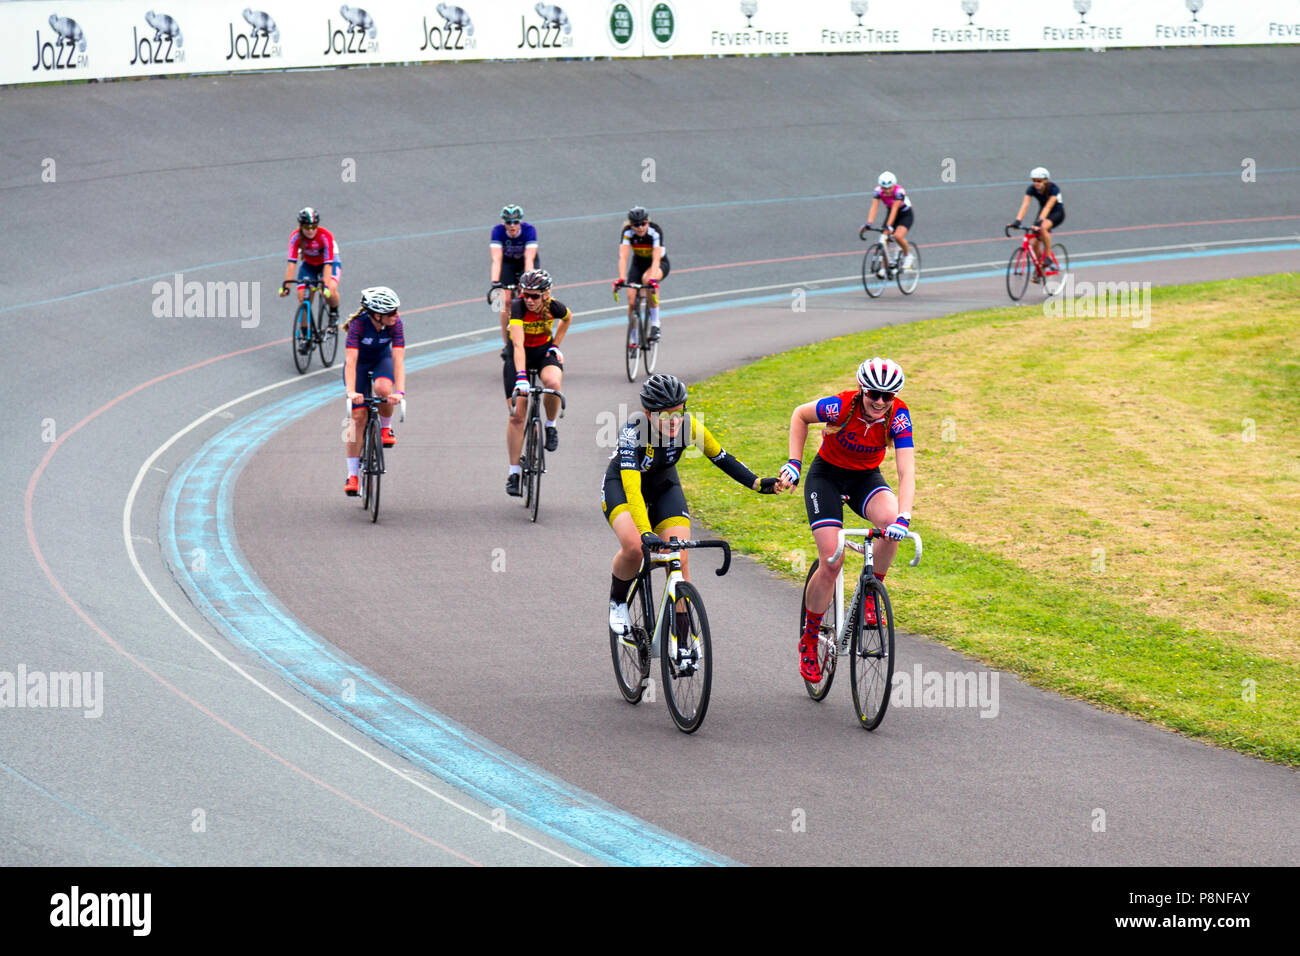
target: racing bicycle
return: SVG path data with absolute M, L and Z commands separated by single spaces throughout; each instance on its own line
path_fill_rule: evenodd
M 1011 254 L 1006 271 L 1006 285 L 1009 296 L 1014 302 L 1022 299 L 1031 280 L 1041 283 L 1045 297 L 1051 297 L 1061 290 L 1068 267 L 1068 253 L 1063 243 L 1053 240 L 1052 248 L 1045 259 L 1034 249 L 1034 239 L 1039 236 L 1039 226 L 1015 226 L 1008 224 L 1004 229 L 1004 235 L 1011 236 L 1011 229 L 1021 229 L 1024 233 L 1021 245 Z
M 639 292 L 628 323 L 625 353 L 626 372 L 629 381 L 634 382 L 639 371 L 642 355 L 644 353 L 646 374 L 651 375 L 656 368 L 659 338 L 651 339 L 651 325 L 649 317 L 649 294 Z M 657 292 L 658 284 L 657 280 L 649 280 L 645 284 L 621 281 L 614 287 L 614 299 L 618 302 L 618 287 L 624 287 L 630 290 L 640 290 L 649 289 L 651 293 Z
M 307 293 L 296 311 L 291 334 L 291 343 L 295 365 L 300 374 L 305 373 L 310 365 L 313 348 L 318 348 L 322 365 L 327 368 L 331 366 L 336 356 L 338 345 L 338 324 L 327 322 L 324 286 L 322 279 L 303 279 L 296 284 L 306 286 Z M 294 283 L 284 283 L 281 288 L 286 288 Z
M 531 509 L 531 520 L 536 523 L 539 509 L 541 476 L 545 473 L 545 436 L 544 423 L 541 412 L 543 395 L 554 395 L 559 397 L 561 405 L 560 418 L 564 418 L 565 398 L 560 391 L 539 386 L 537 370 L 528 369 L 528 405 L 525 420 L 525 433 L 524 444 L 519 462 L 522 469 L 521 482 L 524 495 L 524 506 Z
M 921 272 L 921 255 L 917 243 L 909 238 L 908 245 L 912 260 L 911 265 L 904 269 L 901 248 L 891 231 L 865 226 L 859 232 L 860 239 L 866 241 L 869 232 L 882 232 L 882 238 L 871 245 L 864 256 L 862 270 L 863 285 L 868 296 L 874 298 L 880 296 L 889 279 L 894 279 L 903 294 L 910 295 L 917 287 Z
M 385 463 L 378 409 L 385 402 L 373 394 L 373 372 L 370 376 L 370 395 L 365 400 L 367 418 L 364 426 L 360 462 L 360 488 L 362 509 L 369 511 L 372 523 L 377 522 L 379 511 L 381 482 L 385 471 Z M 405 421 L 406 403 L 404 396 L 400 401 L 400 421 Z
M 821 622 L 817 655 L 822 677 L 816 684 L 805 680 L 805 688 L 812 699 L 819 702 L 827 696 L 833 682 L 839 657 L 849 655 L 853 702 L 861 727 L 873 731 L 881 722 L 888 706 L 894 658 L 894 614 L 885 584 L 874 576 L 872 542 L 885 536 L 883 530 L 872 528 L 840 528 L 832 564 L 840 558 L 846 547 L 864 555 L 864 562 L 845 614 L 843 565 L 836 579 L 832 600 Z M 820 565 L 815 559 L 806 578 L 800 612 L 800 634 L 806 619 L 806 593 L 808 584 Z M 864 601 L 874 601 L 876 627 L 864 627 Z M 916 532 L 907 532 L 915 547 L 915 553 L 909 564 L 916 567 L 922 555 L 922 540 Z
M 629 590 L 628 601 L 632 632 L 626 636 L 609 631 L 614 670 L 619 689 L 627 703 L 638 704 L 648 688 L 653 688 L 649 678 L 652 657 L 659 656 L 667 706 L 674 723 L 682 732 L 691 733 L 699 729 L 707 711 L 712 679 L 711 641 L 707 616 L 699 591 L 683 577 L 680 564 L 681 550 L 715 548 L 723 550 L 723 565 L 715 572 L 719 577 L 728 573 L 731 557 L 729 543 L 718 539 L 681 541 L 675 537 L 652 550 L 643 545 L 643 564 Z M 656 612 L 652 590 L 652 570 L 661 565 L 668 575 Z

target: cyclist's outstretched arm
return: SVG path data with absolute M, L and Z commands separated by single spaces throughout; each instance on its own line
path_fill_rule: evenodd
M 752 490 L 769 494 L 774 493 L 775 479 L 762 479 L 749 469 L 744 463 L 727 452 L 705 426 L 691 415 L 691 442 L 704 453 L 715 466 L 739 483 Z

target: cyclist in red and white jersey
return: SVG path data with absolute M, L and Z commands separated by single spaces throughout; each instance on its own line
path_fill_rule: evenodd
M 298 214 L 298 229 L 291 234 L 285 276 L 278 294 L 282 297 L 288 295 L 288 287 L 295 278 L 299 281 L 298 296 L 300 303 L 306 296 L 305 280 L 311 279 L 323 281 L 324 296 L 329 307 L 329 326 L 337 326 L 339 301 L 338 286 L 341 270 L 338 246 L 330 230 L 320 226 L 320 215 L 313 207 L 304 207 Z
M 887 535 L 874 546 L 874 572 L 883 581 L 901 540 L 907 536 L 915 494 L 915 454 L 909 408 L 897 395 L 906 380 L 902 369 L 892 360 L 878 357 L 862 362 L 857 371 L 857 387 L 797 406 L 792 415 L 789 438 L 789 461 L 782 467 L 778 492 L 798 484 L 809 427 L 814 422 L 826 422 L 821 445 L 805 479 L 805 507 L 818 552 L 818 572 L 809 580 L 805 596 L 806 618 L 799 646 L 801 675 L 812 684 L 822 680 L 817 655 L 819 626 L 833 596 L 835 582 L 844 558 L 832 565 L 845 496 L 851 509 Z M 890 444 L 894 447 L 899 486 L 897 497 L 879 470 Z M 876 625 L 874 601 L 863 606 L 866 626 Z
M 887 232 L 892 230 L 903 254 L 902 269 L 910 269 L 913 265 L 913 258 L 905 237 L 914 223 L 913 207 L 903 187 L 898 184 L 896 176 L 891 171 L 885 171 L 878 177 L 878 185 L 874 192 L 866 223 L 863 230 L 870 226 L 882 202 L 886 208 L 886 215 L 883 230 Z

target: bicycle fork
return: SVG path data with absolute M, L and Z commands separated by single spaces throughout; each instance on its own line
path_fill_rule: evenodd
M 680 563 L 675 557 L 669 563 L 669 577 L 661 597 L 656 623 L 656 631 L 651 642 L 651 655 L 659 654 L 661 634 L 669 643 L 669 655 L 674 667 L 680 675 L 691 675 L 697 670 L 700 656 L 699 644 L 690 633 L 690 610 L 679 613 L 676 608 L 676 583 L 680 576 Z

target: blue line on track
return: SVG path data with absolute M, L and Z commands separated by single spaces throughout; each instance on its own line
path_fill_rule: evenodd
M 174 864 L 132 841 L 102 821 L 53 793 L 19 771 L 0 761 L 0 768 L 9 773 L 34 790 L 119 840 L 135 850 L 161 864 L 170 866 Z
M 334 381 L 266 406 L 225 428 L 185 462 L 167 488 L 160 520 L 175 575 L 198 609 L 230 639 L 248 650 L 298 690 L 385 747 L 488 806 L 505 810 L 508 820 L 521 822 L 605 863 L 633 865 L 728 865 L 734 862 L 639 819 L 555 777 L 399 691 L 295 620 L 246 564 L 236 540 L 233 519 L 233 491 L 240 471 L 260 446 L 288 423 L 340 397 L 340 384 Z M 411 359 L 406 364 L 412 372 L 475 354 L 498 350 L 500 345 L 493 341 L 470 344 Z M 203 571 L 190 570 L 201 548 Z
M 192 266 L 54 297 L 0 308 L 0 314 L 27 308 L 61 302 L 80 297 L 114 290 L 140 283 L 172 278 L 177 272 L 182 274 L 282 257 L 283 253 L 270 253 Z M 661 211 L 671 211 L 794 202 L 805 202 L 867 197 L 873 194 L 867 191 L 835 194 L 722 201 L 657 207 Z M 1239 177 L 1241 173 L 1241 169 L 1224 172 L 1174 173 L 1072 178 L 1069 183 L 1112 182 L 1194 178 Z M 356 240 L 346 245 L 350 246 L 440 237 L 464 233 L 484 231 L 487 227 L 474 226 Z M 957 183 L 925 187 L 910 187 L 913 193 L 962 189 L 1000 188 L 1026 185 L 1024 180 L 999 182 L 962 184 Z M 623 210 L 610 212 L 531 220 L 535 224 L 547 224 L 615 218 L 624 214 Z M 1256 170 L 1257 176 L 1300 172 L 1300 167 Z

